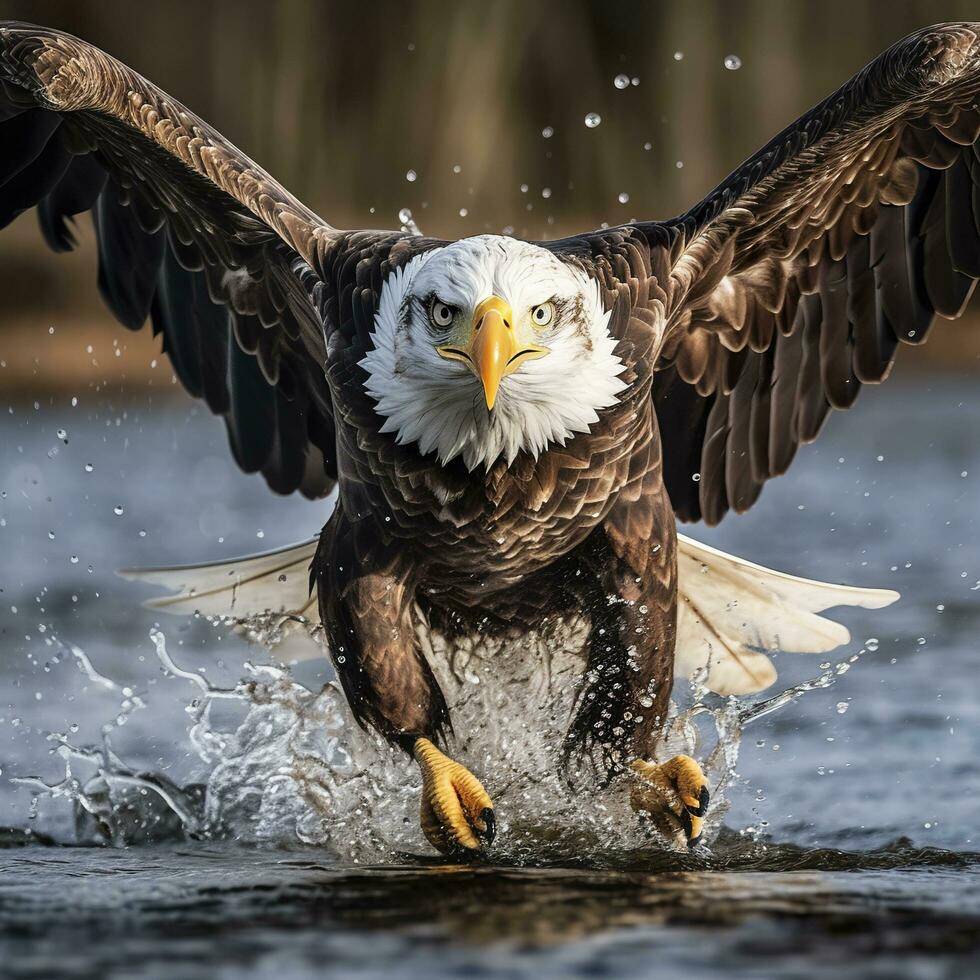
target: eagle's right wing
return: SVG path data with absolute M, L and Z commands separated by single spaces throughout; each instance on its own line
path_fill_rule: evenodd
M 70 218 L 91 210 L 98 240 L 100 289 L 110 309 L 124 325 L 135 331 L 150 317 L 181 383 L 226 420 L 235 459 L 246 472 L 261 471 L 274 490 L 318 496 L 328 491 L 336 476 L 333 406 L 324 370 L 327 352 L 323 313 L 344 316 L 338 304 L 357 303 L 362 256 L 380 266 L 398 233 L 338 232 L 307 208 L 218 133 L 148 81 L 98 49 L 67 34 L 28 25 L 0 23 L 0 228 L 27 209 L 36 207 L 47 242 L 59 252 L 73 247 Z

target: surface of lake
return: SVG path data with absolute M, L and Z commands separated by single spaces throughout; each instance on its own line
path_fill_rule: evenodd
M 757 562 L 805 576 L 899 589 L 903 600 L 884 611 L 847 610 L 853 645 L 829 655 L 835 663 L 866 650 L 829 688 L 816 690 L 746 729 L 724 830 L 705 853 L 680 857 L 648 847 L 596 855 L 567 827 L 560 848 L 498 853 L 486 866 L 452 867 L 411 848 L 362 865 L 300 841 L 163 839 L 117 847 L 77 847 L 72 803 L 9 780 L 33 776 L 55 784 L 66 774 L 59 745 L 99 745 L 104 733 L 126 766 L 186 786 L 210 775 L 189 737 L 191 685 L 162 671 L 149 632 L 159 620 L 171 657 L 218 685 L 232 686 L 261 652 L 200 622 L 161 618 L 138 605 L 148 591 L 115 577 L 116 567 L 202 561 L 291 543 L 317 531 L 330 505 L 272 496 L 260 480 L 234 471 L 220 423 L 180 402 L 122 401 L 81 393 L 78 404 L 16 404 L 0 418 L 0 825 L 8 828 L 0 848 L 0 977 L 417 977 L 466 976 L 921 977 L 970 976 L 980 963 L 980 708 L 977 704 L 980 612 L 980 382 L 938 376 L 864 392 L 855 411 L 833 417 L 817 445 L 802 450 L 789 475 L 770 484 L 752 513 L 692 535 Z M 777 655 L 778 690 L 820 673 L 819 657 Z M 324 663 L 297 666 L 296 679 L 314 690 L 330 676 Z M 83 671 L 69 646 L 82 650 L 93 670 Z

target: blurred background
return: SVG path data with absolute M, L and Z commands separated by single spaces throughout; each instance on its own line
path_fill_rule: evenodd
M 71 0 L 0 0 L 0 19 L 19 19 L 64 29 L 102 47 L 164 88 L 232 140 L 328 221 L 339 227 L 397 227 L 399 210 L 408 207 L 424 233 L 451 238 L 488 231 L 545 239 L 631 218 L 667 217 L 688 209 L 737 164 L 891 43 L 926 23 L 978 16 L 976 0 L 830 0 L 817 4 L 779 0 L 606 2 L 418 2 L 358 4 L 347 0 L 86 2 Z M 48 255 L 30 213 L 0 234 L 0 386 L 32 398 L 47 390 L 170 384 L 152 337 L 121 332 L 105 313 L 96 294 L 93 250 L 84 247 L 68 258 Z M 915 367 L 980 365 L 980 332 L 969 322 L 937 330 Z M 37 362 L 38 324 L 58 328 Z M 592 129 L 583 120 L 592 112 L 602 120 Z M 81 218 L 83 246 L 90 221 Z

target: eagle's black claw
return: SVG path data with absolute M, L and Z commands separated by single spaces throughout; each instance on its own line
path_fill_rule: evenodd
M 690 846 L 692 839 L 693 827 L 691 815 L 684 809 L 676 816 L 679 821 Z M 700 838 L 700 833 L 697 837 Z
M 689 805 L 686 808 L 691 815 L 698 817 L 703 817 L 706 813 L 710 799 L 710 795 L 707 786 L 703 786 L 700 791 L 699 796 L 699 804 L 696 808 Z
M 495 814 L 493 808 L 484 808 L 481 812 L 480 817 L 485 825 L 485 831 L 478 831 L 478 835 L 488 846 L 492 844 L 495 838 L 496 832 L 496 827 Z

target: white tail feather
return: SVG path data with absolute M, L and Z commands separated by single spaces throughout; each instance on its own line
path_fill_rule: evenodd
M 885 607 L 900 597 L 895 591 L 843 586 L 795 577 L 752 563 L 678 535 L 678 628 L 675 658 L 675 676 L 691 678 L 699 669 L 708 671 L 703 682 L 708 689 L 723 695 L 755 693 L 773 684 L 777 675 L 771 660 L 762 651 L 782 650 L 803 653 L 824 653 L 850 641 L 849 632 L 843 625 L 815 614 L 835 606 Z
M 282 659 L 310 659 L 324 653 L 319 644 L 309 641 L 309 628 L 318 625 L 320 621 L 316 590 L 310 590 L 310 565 L 317 547 L 317 539 L 312 539 L 301 544 L 221 562 L 182 566 L 120 570 L 118 574 L 125 578 L 163 587 L 174 593 L 144 601 L 146 607 L 178 615 L 200 614 L 242 620 L 270 613 L 283 615 L 279 633 L 285 638 L 277 646 L 277 655 Z M 305 621 L 307 628 L 299 629 L 294 617 Z
M 848 587 L 795 577 L 760 566 L 678 535 L 678 629 L 674 676 L 688 678 L 705 669 L 704 685 L 721 695 L 746 694 L 762 690 L 776 681 L 776 671 L 765 651 L 783 650 L 805 653 L 826 652 L 850 641 L 846 627 L 816 614 L 834 606 L 884 607 L 898 599 L 898 592 Z M 148 600 L 146 606 L 175 614 L 199 614 L 243 619 L 272 612 L 302 619 L 313 626 L 320 623 L 316 592 L 309 589 L 309 567 L 318 544 L 314 539 L 295 546 L 224 562 L 167 568 L 122 570 L 121 576 L 170 589 L 174 594 Z M 319 649 L 310 643 L 295 653 L 297 657 L 313 656 Z

